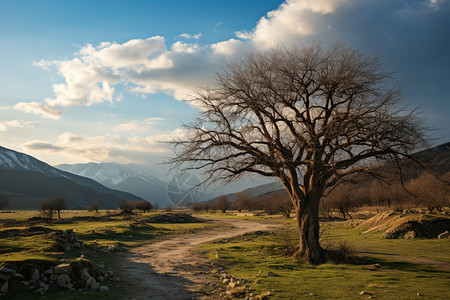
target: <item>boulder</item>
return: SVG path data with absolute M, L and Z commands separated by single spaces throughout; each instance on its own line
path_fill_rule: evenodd
M 99 288 L 100 284 L 101 283 L 97 283 L 97 282 L 93 284 L 92 283 L 91 289 L 96 290 Z
M 58 276 L 56 282 L 57 285 L 63 288 L 67 288 L 68 284 L 70 284 L 70 279 L 69 275 L 65 274 L 62 274 Z
M 35 282 L 39 281 L 40 277 L 39 271 L 37 269 L 33 269 L 31 277 L 31 281 L 35 281 Z
M 109 290 L 109 287 L 107 286 L 100 286 L 99 289 L 100 292 L 105 292 Z
M 88 288 L 92 286 L 92 285 L 96 283 L 95 279 L 94 277 L 90 277 L 86 282 L 86 288 Z
M 71 270 L 71 267 L 69 263 L 63 263 L 65 264 L 60 264 L 54 267 L 54 273 L 57 274 L 70 274 Z
M 91 276 L 86 269 L 82 269 L 84 270 L 81 273 L 80 277 L 83 281 L 87 282 L 86 281 L 91 278 Z
M 45 293 L 44 290 L 44 288 L 39 288 L 33 291 L 34 294 L 41 294 L 41 295 Z
M 446 231 L 438 235 L 438 239 L 444 239 L 449 238 L 450 234 L 449 231 Z

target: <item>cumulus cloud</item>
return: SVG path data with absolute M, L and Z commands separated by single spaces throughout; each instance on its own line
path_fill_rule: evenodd
M 65 132 L 58 137 L 56 142 L 37 140 L 26 143 L 21 146 L 26 150 L 37 153 L 59 153 L 65 157 L 65 161 L 90 161 L 101 162 L 120 161 L 124 163 L 129 163 L 148 164 L 155 155 L 161 156 L 168 155 L 171 153 L 167 147 L 166 142 L 171 141 L 176 137 L 184 136 L 185 132 L 183 129 L 177 129 L 171 132 L 153 136 L 143 137 L 126 137 L 119 135 L 94 136 L 80 135 L 69 132 Z
M 275 10 L 269 12 L 249 31 L 237 31 L 234 38 L 207 45 L 177 41 L 170 45 L 166 41 L 164 37 L 156 36 L 145 39 L 134 39 L 121 44 L 114 42 L 103 42 L 96 46 L 88 44 L 80 49 L 71 59 L 50 61 L 42 60 L 33 64 L 46 69 L 55 68 L 64 81 L 53 85 L 54 97 L 45 99 L 41 102 L 20 103 L 14 108 L 30 113 L 39 114 L 48 118 L 59 119 L 62 114 L 61 108 L 79 105 L 93 105 L 98 103 L 118 101 L 122 96 L 115 95 L 117 85 L 124 85 L 128 92 L 143 94 L 166 93 L 177 99 L 185 99 L 198 88 L 210 84 L 215 71 L 219 71 L 225 62 L 240 57 L 243 53 L 254 50 L 263 50 L 278 46 L 306 43 L 319 39 L 324 42 L 340 40 L 377 52 L 385 50 L 394 67 L 401 72 L 405 69 L 405 78 L 420 82 L 419 78 L 431 78 L 429 73 L 448 69 L 449 37 L 449 1 L 437 0 L 375 0 L 364 1 L 352 0 L 288 0 Z M 179 37 L 195 40 L 202 34 L 191 35 L 183 32 Z M 418 66 L 424 68 L 426 76 L 413 69 Z M 447 58 L 447 63 L 438 63 Z

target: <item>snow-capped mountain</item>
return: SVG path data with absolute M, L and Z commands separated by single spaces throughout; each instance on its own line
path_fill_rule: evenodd
M 0 168 L 16 170 L 21 170 L 32 171 L 44 174 L 51 177 L 67 177 L 61 171 L 31 156 L 9 149 L 0 146 Z
M 165 181 L 158 179 L 148 167 L 140 166 L 129 164 L 125 165 L 114 163 L 87 163 L 85 164 L 65 164 L 56 166 L 58 169 L 90 178 L 110 188 L 131 193 L 148 200 L 153 203 L 157 203 L 161 207 L 165 207 L 173 204 L 169 198 L 167 191 L 168 185 Z
M 2 147 L 0 147 L 0 191 L 8 194 L 11 199 L 10 204 L 10 208 L 17 208 L 34 209 L 39 208 L 40 202 L 44 199 L 57 196 L 63 196 L 68 203 L 69 208 L 76 209 L 87 209 L 93 201 L 99 203 L 101 208 L 117 208 L 121 198 L 132 200 L 140 200 L 141 198 L 126 192 L 111 189 L 89 178 L 77 175 L 61 170 L 55 168 L 33 157 L 26 154 Z

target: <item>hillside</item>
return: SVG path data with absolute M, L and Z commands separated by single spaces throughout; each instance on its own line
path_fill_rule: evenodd
M 0 191 L 8 194 L 10 201 L 9 209 L 34 209 L 39 208 L 42 199 L 57 196 L 64 196 L 70 209 L 85 209 L 89 207 L 92 202 L 98 202 L 102 208 L 116 208 L 121 198 L 132 200 L 139 200 L 140 198 L 132 194 L 111 189 L 106 187 L 91 179 L 59 170 L 31 156 L 2 147 L 0 147 Z

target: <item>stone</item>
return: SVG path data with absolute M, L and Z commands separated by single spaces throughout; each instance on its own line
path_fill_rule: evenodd
M 449 238 L 450 234 L 449 231 L 446 231 L 438 235 L 438 239 L 444 239 Z
M 42 288 L 45 286 L 45 283 L 41 281 L 39 284 L 39 287 Z
M 8 291 L 9 284 L 7 280 L 1 287 L 0 290 L 1 292 L 6 294 Z
M 74 242 L 73 245 L 75 248 L 81 248 L 81 246 L 80 242 Z
M 258 284 L 262 283 L 261 279 L 259 279 L 254 282 L 257 284 Z
M 40 280 L 43 282 L 47 282 L 48 281 L 47 276 L 46 276 L 43 274 L 40 275 Z
M 44 293 L 44 288 L 39 288 L 35 290 L 32 292 L 35 294 L 44 294 L 45 292 Z
M 69 290 L 74 290 L 73 284 L 72 283 L 68 283 L 70 284 L 67 284 L 66 288 Z
M 367 291 L 362 291 L 358 294 L 361 295 L 369 295 L 371 294 Z
M 22 274 L 18 273 L 14 273 L 13 277 L 17 279 L 24 279 L 24 276 Z
M 68 263 L 63 263 L 65 264 L 60 264 L 54 267 L 54 273 L 57 274 L 70 274 L 71 270 L 70 264 Z
M 13 268 L 2 267 L 0 270 L 1 273 L 5 273 L 12 274 L 16 273 L 16 270 L 12 269 Z
M 31 280 L 36 282 L 40 279 L 40 275 L 38 270 L 37 269 L 33 269 L 31 277 Z
M 56 281 L 57 279 L 57 275 L 55 274 L 51 274 L 49 277 L 50 281 Z
M 49 284 L 45 284 L 43 288 L 44 292 L 47 292 L 49 288 Z
M 416 232 L 414 231 L 409 231 L 405 233 L 403 237 L 405 239 L 411 239 L 411 240 L 415 239 L 416 235 Z
M 25 287 L 27 287 L 31 284 L 27 281 L 22 281 L 22 285 Z
M 102 282 L 104 279 L 105 278 L 101 275 L 99 275 L 97 279 L 98 282 Z
M 95 279 L 94 277 L 90 277 L 86 282 L 86 288 L 88 288 L 92 286 L 92 285 L 96 283 Z
M 225 280 L 224 278 L 222 282 L 225 283 L 225 284 L 230 282 L 231 281 L 227 278 L 225 278 Z
M 234 288 L 237 284 L 237 282 L 231 281 L 230 281 L 228 286 L 231 288 Z
M 109 287 L 107 286 L 100 286 L 99 289 L 100 292 L 105 292 L 109 290 Z
M 92 283 L 91 289 L 96 290 L 99 288 L 100 284 L 101 283 L 97 283 L 97 282 L 93 284 Z
M 270 277 L 279 277 L 281 276 L 270 271 L 268 271 L 267 276 Z
M 84 281 L 86 281 L 91 278 L 91 275 L 86 271 L 88 270 L 84 269 L 83 270 L 81 273 L 80 278 Z
M 70 279 L 69 275 L 65 274 L 62 274 L 58 276 L 56 281 L 57 285 L 63 288 L 67 288 L 67 285 L 70 284 Z
M 0 272 L 0 279 L 1 279 L 5 281 L 9 280 L 11 278 L 12 274 L 8 273 L 4 273 Z

